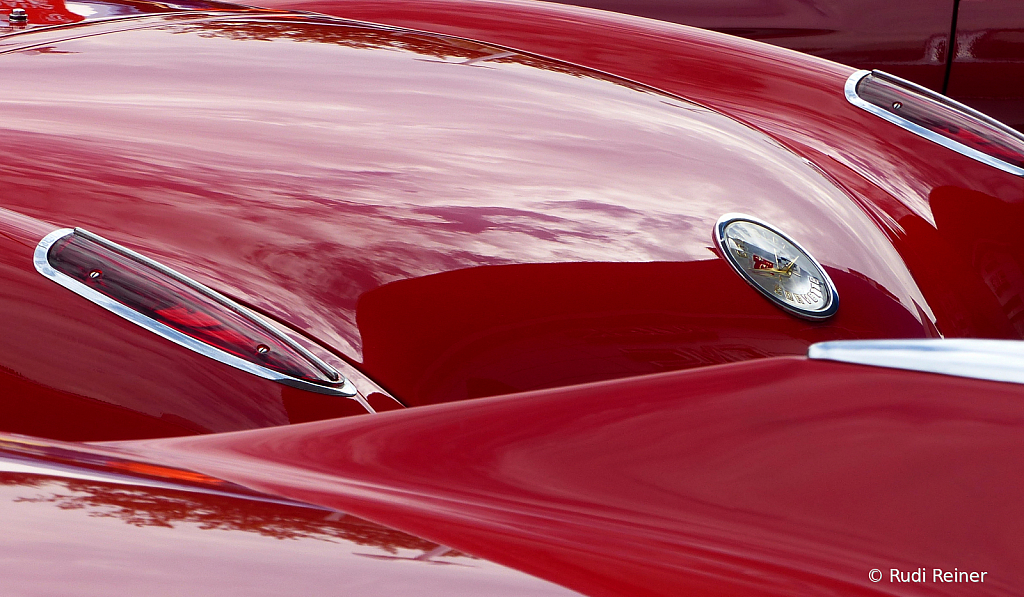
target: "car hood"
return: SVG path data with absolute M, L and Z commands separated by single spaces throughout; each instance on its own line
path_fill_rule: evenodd
M 558 61 L 463 39 L 309 15 L 240 10 L 142 15 L 25 32 L 2 38 L 4 168 L 0 172 L 2 206 L 59 226 L 80 226 L 142 252 L 303 331 L 337 351 L 411 406 L 805 351 L 816 340 L 934 335 L 929 309 L 892 245 L 843 190 L 811 164 L 762 133 L 708 108 L 644 86 Z M 797 240 L 826 267 L 843 299 L 838 315 L 823 324 L 799 320 L 776 308 L 744 283 L 719 256 L 711 237 L 715 221 L 726 212 L 742 212 L 766 220 Z

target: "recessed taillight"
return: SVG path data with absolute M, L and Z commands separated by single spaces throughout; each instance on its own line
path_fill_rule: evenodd
M 354 385 L 342 377 L 337 371 L 290 338 L 273 324 L 250 309 L 161 264 L 82 229 L 62 229 L 47 235 L 36 248 L 34 259 L 36 268 L 40 273 L 96 304 L 173 342 L 244 371 L 288 385 L 315 392 L 351 397 L 358 396 Z
M 1013 174 L 1024 176 L 1024 135 L 1008 126 L 947 97 L 910 82 L 881 71 L 857 71 L 847 81 L 844 94 L 851 103 L 907 130 L 974 159 Z

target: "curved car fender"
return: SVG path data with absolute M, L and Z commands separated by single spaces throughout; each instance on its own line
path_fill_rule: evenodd
M 120 443 L 115 446 L 135 455 L 194 469 L 262 491 L 340 509 L 443 543 L 593 595 L 725 595 L 890 594 L 889 569 L 981 570 L 990 573 L 979 594 L 1010 595 L 1023 583 L 1021 533 L 1024 517 L 1017 503 L 1024 490 L 1024 385 L 792 357 L 771 359 L 407 410 L 382 415 L 217 436 Z M 929 594 L 960 595 L 965 584 L 927 583 Z M 868 576 L 872 569 L 886 570 L 886 582 L 876 585 Z
M 924 295 L 923 313 L 944 336 L 1019 338 L 1022 327 L 1013 304 L 1024 299 L 1024 284 L 999 293 L 995 262 L 1011 261 L 1010 270 L 1024 268 L 1024 253 L 1007 240 L 1000 223 L 1023 221 L 1024 177 L 999 171 L 910 133 L 848 103 L 842 90 L 853 69 L 823 59 L 733 36 L 633 16 L 528 0 L 269 0 L 268 7 L 306 9 L 344 17 L 432 31 L 500 44 L 608 72 L 671 92 L 734 117 L 766 133 L 810 161 L 847 190 L 895 246 Z M 956 284 L 949 284 L 950 260 L 959 276 Z M 998 257 L 984 257 L 991 245 Z

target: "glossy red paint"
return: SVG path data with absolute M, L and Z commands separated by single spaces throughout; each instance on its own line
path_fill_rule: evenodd
M 947 91 L 953 97 L 1021 130 L 1024 126 L 1024 72 L 1020 72 L 1024 61 L 1024 14 L 1017 0 L 914 0 L 900 3 L 881 0 L 732 0 L 726 3 L 718 0 L 558 0 L 563 3 L 640 16 L 717 31 L 804 52 L 858 68 L 883 70 L 938 91 Z M 953 28 L 956 3 L 956 47 L 949 53 L 949 38 Z
M 1009 299 L 995 297 L 982 267 L 974 262 L 975 247 L 997 239 L 985 232 L 987 224 L 1007 216 L 1024 198 L 1024 179 L 998 171 L 915 136 L 850 105 L 841 92 L 850 69 L 809 56 L 708 32 L 611 13 L 596 13 L 572 7 L 512 0 L 464 1 L 460 0 L 386 1 L 320 1 L 294 2 L 281 0 L 271 6 L 304 8 L 346 17 L 443 32 L 515 47 L 626 77 L 695 100 L 758 128 L 808 159 L 849 190 L 855 200 L 885 234 L 914 273 L 914 279 L 927 299 L 920 307 L 941 333 L 948 336 L 1019 337 L 1000 303 Z M 964 264 L 957 284 L 952 286 L 938 265 L 945 254 Z M 957 219 L 938 221 L 937 213 L 948 206 L 960 206 Z M 966 208 L 976 197 L 986 197 L 985 209 Z M 1007 296 L 1022 296 L 1024 286 L 1013 282 Z M 964 238 L 959 228 L 975 231 L 985 238 Z M 931 204 L 940 196 L 944 206 L 937 209 Z
M 870 569 L 954 568 L 989 571 L 987 584 L 970 586 L 983 595 L 1014 595 L 1022 583 L 1024 517 L 1018 505 L 1024 486 L 1024 388 L 1016 385 L 794 358 L 780 358 L 409 410 L 385 415 L 218 436 L 121 443 L 117 447 L 136 455 L 198 470 L 259 490 L 340 509 L 491 559 L 590 595 L 891 595 L 962 595 L 964 585 L 871 583 Z
M 7 208 L 64 225 L 79 225 L 142 252 L 315 337 L 344 355 L 408 404 L 421 404 L 782 354 L 802 354 L 811 342 L 830 339 L 936 335 L 927 302 L 891 244 L 850 196 L 812 165 L 752 128 L 687 101 L 580 67 L 463 40 L 289 17 L 261 18 L 246 13 L 188 21 L 150 16 L 92 27 L 132 29 L 93 38 L 54 29 L 5 38 L 3 101 L 7 107 L 3 143 L 12 151 L 1 176 Z M 751 213 L 783 228 L 835 273 L 844 307 L 829 324 L 796 321 L 745 286 L 715 254 L 710 234 L 716 218 L 729 210 Z M 762 49 L 767 46 L 678 27 L 677 32 Z M 74 98 L 55 90 L 55 81 L 77 81 Z M 132 64 L 112 70 L 123 59 L 119 43 L 133 46 Z M 585 25 L 593 11 L 576 10 Z
M 650 595 L 886 595 L 895 588 L 868 580 L 872 567 L 985 569 L 992 578 L 979 594 L 1014 594 L 1022 580 L 1022 386 L 773 356 L 801 353 L 811 341 L 840 338 L 953 335 L 1020 337 L 1023 279 L 1011 276 L 1021 257 L 1012 242 L 1024 188 L 1021 181 L 910 135 L 846 103 L 841 93 L 849 68 L 720 34 L 550 4 L 447 1 L 324 4 L 497 44 L 263 12 L 138 18 L 0 38 L 5 158 L 0 173 L 4 213 L 0 242 L 4 330 L 26 340 L 0 354 L 14 398 L 42 396 L 46 386 L 134 409 L 153 428 L 168 410 L 235 428 L 317 419 L 316 405 L 155 339 L 32 273 L 30 254 L 39 237 L 58 226 L 82 225 L 162 261 L 304 332 L 363 368 L 417 409 L 253 431 L 62 449 L 90 455 L 76 467 L 123 477 L 70 485 L 65 474 L 21 470 L 0 493 L 0 505 L 14 524 L 0 543 L 3 578 L 28 592 L 87 581 L 82 593 L 217 593 L 362 591 L 408 593 Z M 822 325 L 793 320 L 746 287 L 713 252 L 710 224 L 725 211 L 746 211 L 779 225 L 819 258 L 840 287 L 841 314 Z M 442 544 L 491 561 L 460 569 L 425 563 Z M 50 443 L 27 440 L 19 457 L 66 470 Z M 352 512 L 389 528 L 324 515 L 281 498 Z M 609 378 L 624 379 L 446 404 L 429 403 Z M 962 594 L 962 586 L 931 585 L 900 594 Z M 640 377 L 642 373 L 738 360 L 747 361 Z M 24 418 L 47 424 L 45 411 Z
M 837 270 L 829 271 L 842 293 L 842 313 L 825 325 L 791 319 L 766 301 L 753 301 L 748 286 L 721 260 L 704 260 L 685 262 L 622 263 L 563 263 L 478 267 L 394 282 L 363 294 L 356 313 L 364 342 L 364 368 L 378 379 L 393 380 L 393 390 L 411 406 L 516 392 L 781 355 L 805 353 L 810 342 L 853 337 L 918 337 L 923 335 L 921 324 L 895 297 L 862 275 Z M 694 280 L 715 291 L 693 292 Z
M 1024 284 L 998 282 L 1019 258 L 987 224 L 994 216 L 1014 218 L 1022 181 L 917 138 L 848 104 L 840 93 L 848 68 L 765 45 L 674 25 L 556 5 L 453 1 L 316 4 L 305 7 L 484 39 L 611 71 L 698 101 L 754 125 L 813 162 L 813 167 L 760 133 L 704 108 L 578 66 L 443 37 L 310 21 L 310 17 L 249 20 L 222 14 L 191 21 L 152 16 L 90 26 L 118 34 L 85 38 L 57 29 L 4 38 L 6 128 L 0 133 L 10 153 L 1 177 L 7 207 L 62 225 L 82 225 L 152 256 L 321 340 L 413 405 L 781 354 L 800 354 L 815 340 L 901 336 L 1019 337 L 1016 306 Z M 798 323 L 743 286 L 709 248 L 711 224 L 726 211 L 746 211 L 781 226 L 815 254 L 839 281 L 843 307 L 830 325 Z M 132 66 L 110 69 L 123 58 L 112 39 L 134 46 Z M 55 81 L 79 81 L 74 98 L 55 90 Z M 73 357 L 60 347 L 49 356 L 51 369 Z M 960 284 L 949 285 L 946 263 L 961 271 Z M 1009 260 L 984 256 L 992 242 Z M 106 390 L 101 376 L 92 391 Z
M 949 95 L 1019 129 L 1024 129 L 1024 11 L 1019 3 L 1012 0 L 960 0 L 957 23 L 957 37 L 948 90 Z
M 5 531 L 0 539 L 0 570 L 5 594 L 18 595 L 73 594 L 85 596 L 167 595 L 255 596 L 360 594 L 391 595 L 541 596 L 566 597 L 577 594 L 558 586 L 390 528 L 339 512 L 273 498 L 215 481 L 208 488 L 189 481 L 201 475 L 102 456 L 97 451 L 39 441 L 0 439 L 0 509 Z
M 565 3 L 657 19 L 731 34 L 815 55 L 858 68 L 881 69 L 916 82 L 937 91 L 943 89 L 954 5 L 954 0 L 912 0 L 897 2 L 885 0 L 671 0 L 559 0 Z

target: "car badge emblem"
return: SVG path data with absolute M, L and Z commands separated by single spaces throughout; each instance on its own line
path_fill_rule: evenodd
M 838 294 L 833 283 L 821 265 L 793 240 L 767 223 L 743 214 L 726 214 L 719 219 L 715 227 L 715 240 L 726 260 L 749 284 L 779 307 L 794 315 L 808 319 L 821 320 L 833 316 L 838 308 Z

